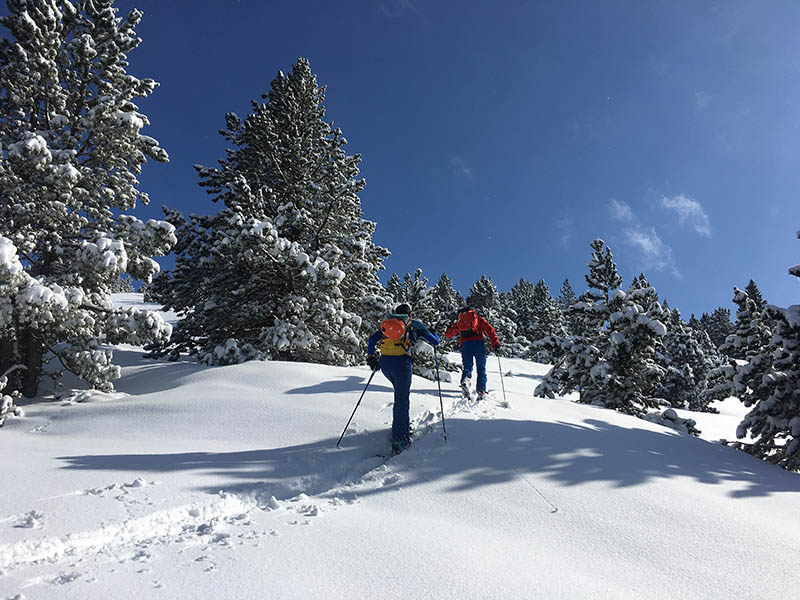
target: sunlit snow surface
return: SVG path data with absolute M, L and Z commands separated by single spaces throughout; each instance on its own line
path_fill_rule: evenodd
M 217 368 L 142 359 L 140 348 L 124 347 L 114 354 L 123 369 L 114 394 L 82 391 L 24 405 L 26 418 L 11 418 L 0 433 L 3 462 L 0 501 L 0 598 L 235 598 L 460 598 L 779 598 L 796 585 L 800 541 L 800 477 L 708 440 L 733 439 L 744 409 L 735 399 L 720 404 L 720 415 L 679 413 L 696 419 L 705 439 L 696 439 L 627 415 L 561 400 L 534 399 L 531 392 L 548 366 L 503 358 L 501 383 L 496 356 L 489 356 L 490 400 L 466 404 L 454 383 L 442 383 L 448 439 L 443 440 L 436 384 L 414 377 L 411 400 L 417 439 L 407 451 L 385 463 L 375 454 L 387 452 L 392 395 L 390 385 L 379 373 L 366 393 L 339 450 L 334 446 L 370 374 L 365 367 L 340 368 L 299 363 L 252 363 Z M 142 306 L 138 294 L 117 296 L 125 306 Z

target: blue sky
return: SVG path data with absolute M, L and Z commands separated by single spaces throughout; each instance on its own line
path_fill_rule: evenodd
M 170 165 L 148 164 L 140 178 L 153 203 L 138 214 L 156 217 L 162 205 L 205 214 L 219 209 L 198 186 L 192 164 L 214 165 L 226 148 L 218 133 L 229 110 L 245 116 L 279 70 L 288 71 L 299 55 L 308 58 L 320 84 L 327 85 L 326 117 L 344 130 L 350 153 L 360 153 L 367 185 L 361 196 L 365 217 L 378 222 L 375 241 L 391 250 L 386 275 L 422 268 L 433 284 L 446 271 L 464 293 L 484 273 L 505 291 L 522 277 L 534 281 L 544 278 L 555 295 L 566 276 L 580 294 L 593 237 L 603 237 L 611 247 L 627 286 L 640 270 L 684 316 L 731 305 L 732 287 L 754 278 L 768 301 L 782 305 L 800 303 L 800 282 L 786 271 L 800 260 L 800 202 L 800 3 L 793 0 L 747 1 L 473 1 L 374 0 L 265 2 L 254 0 L 127 0 L 116 3 L 124 11 L 135 5 L 146 13 L 137 31 L 144 41 L 130 56 L 132 74 L 154 78 L 162 85 L 141 107 L 153 124 L 143 132 L 158 139 L 171 156 Z

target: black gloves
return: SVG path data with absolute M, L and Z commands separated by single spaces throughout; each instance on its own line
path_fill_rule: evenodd
M 372 371 L 376 371 L 380 369 L 380 363 L 378 358 L 374 355 L 368 355 L 366 361 L 368 366 L 370 367 Z

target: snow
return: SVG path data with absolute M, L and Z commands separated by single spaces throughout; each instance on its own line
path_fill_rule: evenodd
M 62 290 L 57 286 L 47 287 L 38 283 L 34 283 L 26 288 L 20 298 L 25 302 L 31 304 L 42 304 L 51 303 L 63 309 L 68 306 L 68 301 Z
M 335 443 L 368 379 L 368 368 L 256 361 L 224 367 L 143 359 L 141 348 L 122 346 L 114 351 L 123 372 L 113 395 L 81 390 L 22 403 L 27 417 L 10 419 L 0 433 L 0 451 L 4 456 L 0 502 L 0 598 L 372 598 L 585 598 L 712 599 L 785 597 L 796 569 L 800 531 L 800 477 L 713 441 L 733 437 L 746 408 L 732 398 L 716 405 L 721 414 L 675 412 L 679 417 L 695 419 L 703 432 L 700 439 L 627 415 L 562 399 L 534 399 L 531 392 L 549 367 L 522 360 L 502 359 L 504 397 L 495 361 L 489 361 L 489 400 L 473 403 L 462 399 L 456 383 L 441 383 L 448 437 L 442 438 L 437 384 L 415 377 L 410 398 L 417 437 L 410 449 L 384 463 L 375 453 L 387 451 L 392 388 L 379 372 L 373 379 L 338 450 Z M 114 296 L 122 307 L 148 308 L 137 293 Z
M 26 133 L 24 138 L 8 146 L 8 153 L 9 157 L 19 159 L 30 158 L 37 162 L 48 162 L 52 157 L 50 150 L 45 139 L 41 135 L 30 133 Z
M 7 271 L 8 275 L 14 275 L 19 274 L 22 270 L 22 266 L 18 258 L 16 246 L 7 238 L 0 236 L 0 268 Z

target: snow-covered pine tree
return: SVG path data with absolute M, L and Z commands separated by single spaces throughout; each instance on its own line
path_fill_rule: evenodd
M 523 335 L 519 335 L 519 329 L 516 323 L 520 320 L 515 308 L 512 297 L 510 292 L 503 291 L 498 293 L 500 301 L 499 317 L 498 318 L 501 323 L 509 323 L 515 332 L 514 338 L 509 338 L 501 351 L 504 356 L 519 358 L 528 358 L 530 354 L 531 344 L 529 339 Z
M 704 331 L 694 329 L 684 322 L 678 309 L 676 308 L 671 311 L 666 322 L 667 332 L 663 339 L 664 348 L 662 365 L 667 370 L 661 380 L 656 395 L 668 401 L 673 407 L 708 412 L 717 412 L 709 406 L 713 399 L 705 395 L 709 374 L 718 364 L 719 359 L 717 353 L 707 353 L 703 337 L 708 338 Z M 707 345 L 712 346 L 709 339 Z
M 453 286 L 452 281 L 447 274 L 443 273 L 436 285 L 431 288 L 426 297 L 428 307 L 431 312 L 431 319 L 430 324 L 432 328 L 442 339 L 440 346 L 442 353 L 446 350 L 454 351 L 458 350 L 458 338 L 444 339 L 444 331 L 454 320 L 458 309 L 464 306 L 464 298 Z
M 257 358 L 296 360 L 344 365 L 362 362 L 366 339 L 391 307 L 377 276 L 389 251 L 373 244 L 374 223 L 364 220 L 358 195 L 365 183 L 359 176 L 360 155 L 347 156 L 343 148 L 346 143 L 341 131 L 324 121 L 324 88 L 319 88 L 307 60 L 300 57 L 288 75 L 278 72 L 263 103 L 252 102 L 252 112 L 243 120 L 229 112 L 222 135 L 232 146 L 218 168 L 197 167 L 204 188 L 225 206 L 216 216 L 187 216 L 168 210 L 168 220 L 177 226 L 176 268 L 167 276 L 157 278 L 153 286 L 154 297 L 181 316 L 171 343 L 152 350 L 154 354 L 175 357 L 184 350 L 209 363 L 222 364 Z
M 485 275 L 481 275 L 480 279 L 474 283 L 466 300 L 466 306 L 473 308 L 492 325 L 495 330 L 501 345 L 500 352 L 501 356 L 515 356 L 525 351 L 524 343 L 516 338 L 516 326 L 512 318 L 507 317 L 507 311 L 501 301 L 500 295 L 493 281 Z
M 567 314 L 581 333 L 568 336 L 551 336 L 538 341 L 536 345 L 548 351 L 554 360 L 554 365 L 534 391 L 534 396 L 549 397 L 579 391 L 579 401 L 584 403 L 601 402 L 604 394 L 604 381 L 603 372 L 606 368 L 603 356 L 609 344 L 604 328 L 610 317 L 609 298 L 622 282 L 610 250 L 601 238 L 591 241 L 592 257 L 588 264 L 589 272 L 585 277 L 588 288 L 570 308 Z
M 132 280 L 128 277 L 121 277 L 111 282 L 110 287 L 110 291 L 113 293 L 130 293 L 135 291 L 133 285 Z
M 564 316 L 559 305 L 551 296 L 544 280 L 540 279 L 533 288 L 531 312 L 531 327 L 526 334 L 533 343 L 549 336 L 565 336 Z M 531 357 L 538 362 L 551 363 L 555 358 L 544 347 L 532 348 Z
M 515 314 L 514 322 L 517 328 L 516 331 L 518 336 L 525 337 L 528 342 L 538 338 L 532 337 L 535 328 L 534 305 L 534 285 L 529 281 L 521 277 L 519 282 L 512 286 L 509 297 L 509 303 Z
M 763 331 L 750 331 L 757 340 L 753 340 L 752 353 L 746 365 L 737 365 L 734 381 L 735 393 L 751 410 L 737 428 L 737 438 L 749 436 L 755 440 L 752 444 L 740 443 L 740 447 L 751 454 L 790 470 L 800 471 L 800 305 L 794 305 L 784 308 L 767 304 L 765 311 L 772 324 L 772 337 L 770 343 L 760 353 L 756 350 L 759 340 L 763 338 Z M 789 269 L 790 274 L 800 277 L 800 264 Z M 756 302 L 748 298 L 752 309 Z
M 392 297 L 392 308 L 401 303 L 407 303 L 412 307 L 415 318 L 427 324 L 432 322 L 433 314 L 428 305 L 427 296 L 429 292 L 428 283 L 428 278 L 422 274 L 422 268 L 417 268 L 413 275 L 407 272 L 401 280 L 397 274 L 393 274 L 387 285 L 387 293 Z
M 611 252 L 602 239 L 597 238 L 589 245 L 593 250 L 592 258 L 588 264 L 589 272 L 585 277 L 588 288 L 580 297 L 578 302 L 573 305 L 573 314 L 577 315 L 582 327 L 586 328 L 590 337 L 597 337 L 610 314 L 609 301 L 613 293 L 622 283 L 622 279 L 619 274 Z
M 567 335 L 572 335 L 581 333 L 573 322 L 573 318 L 569 310 L 572 305 L 578 300 L 569 281 L 566 277 L 560 290 L 560 294 L 557 299 L 563 315 L 565 331 Z
M 759 294 L 754 298 L 747 292 L 735 287 L 733 301 L 737 306 L 735 329 L 721 346 L 720 350 L 723 354 L 743 360 L 748 361 L 754 356 L 762 354 L 770 342 L 772 334 L 769 319 L 764 309 L 764 303 Z
M 125 272 L 135 279 L 148 280 L 159 269 L 152 256 L 166 254 L 175 242 L 172 225 L 151 219 L 145 223 L 126 212 L 150 200 L 138 187 L 137 175 L 148 158 L 166 163 L 167 155 L 154 138 L 140 134 L 149 122 L 133 101 L 150 95 L 157 85 L 152 79 L 140 79 L 128 73 L 127 54 L 142 42 L 134 31 L 143 14 L 136 9 L 119 19 L 112 0 L 16 0 L 8 2 L 8 13 L 0 21 L 12 36 L 0 42 L 0 236 L 4 236 L 6 251 L 18 254 L 24 274 L 7 302 L 0 328 L 0 373 L 16 363 L 25 365 L 21 383 L 16 375 L 11 377 L 10 389 L 22 386 L 25 396 L 36 395 L 45 359 L 54 355 L 60 364 L 97 388 L 108 389 L 119 371 L 106 344 L 164 341 L 171 330 L 155 312 L 115 309 L 110 298 L 111 285 Z
M 629 293 L 633 293 L 637 300 L 636 301 L 645 308 L 649 308 L 653 304 L 659 302 L 658 295 L 655 290 L 650 284 L 644 274 L 640 273 L 639 275 L 634 277 L 629 288 Z M 664 310 L 662 305 L 662 312 Z
M 718 307 L 710 315 L 703 313 L 700 322 L 703 327 L 716 347 L 719 348 L 724 344 L 727 338 L 733 331 L 733 324 L 730 319 L 730 309 L 722 307 Z
M 744 291 L 748 294 L 748 297 L 754 301 L 758 307 L 763 307 L 766 303 L 759 289 L 753 279 L 750 279 Z
M 600 372 L 607 377 L 605 395 L 602 401 L 604 406 L 633 414 L 644 414 L 647 408 L 657 408 L 660 404 L 654 393 L 666 370 L 656 360 L 663 352 L 662 339 L 667 330 L 661 319 L 665 318 L 656 293 L 643 274 L 632 282 L 627 292 L 615 291 L 609 302 L 609 307 L 612 311 L 609 317 L 608 326 L 603 333 L 608 336 L 610 341 L 605 358 L 609 367 Z
M 666 327 L 660 320 L 663 311 L 657 301 L 646 307 L 642 304 L 658 297 L 642 275 L 637 278 L 627 292 L 617 289 L 622 281 L 610 250 L 601 239 L 595 239 L 591 245 L 593 252 L 586 278 L 589 288 L 573 306 L 571 311 L 578 314 L 586 334 L 566 337 L 552 336 L 538 342 L 553 354 L 557 362 L 533 393 L 538 396 L 551 397 L 579 390 L 581 402 L 595 404 L 633 414 L 644 414 L 646 408 L 660 405 L 652 395 L 664 371 L 656 359 Z
M 719 349 L 723 355 L 709 374 L 704 397 L 707 402 L 722 400 L 731 396 L 741 397 L 742 390 L 737 390 L 737 379 L 742 370 L 747 373 L 766 373 L 771 363 L 768 348 L 771 342 L 771 332 L 764 307 L 755 303 L 746 292 L 734 287 L 734 303 L 738 306 L 736 328 Z M 747 365 L 740 366 L 736 359 L 747 361 Z
M 386 287 L 386 293 L 388 294 L 390 303 L 396 304 L 398 301 L 395 299 L 404 297 L 405 293 L 404 284 L 397 273 L 393 273 L 388 280 Z

